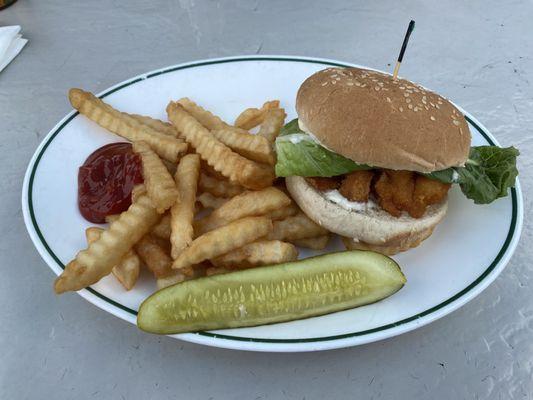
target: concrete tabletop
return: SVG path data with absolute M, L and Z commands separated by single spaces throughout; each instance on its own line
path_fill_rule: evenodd
M 531 32 L 532 2 L 504 0 L 440 1 L 250 1 L 140 0 L 118 1 L 21 0 L 0 13 L 0 26 L 21 24 L 30 43 L 0 75 L 0 254 L 0 399 L 15 399 L 379 399 L 533 399 L 533 302 L 532 223 L 529 217 L 532 204 L 533 94 L 533 36 Z M 404 60 L 401 74 L 441 92 L 461 105 L 486 125 L 503 145 L 516 145 L 522 153 L 519 161 L 520 177 L 524 192 L 526 220 L 520 244 L 508 267 L 486 291 L 456 312 L 419 330 L 381 342 L 342 350 L 300 354 L 263 354 L 216 349 L 142 333 L 135 327 L 99 309 L 73 293 L 57 297 L 52 291 L 53 273 L 40 258 L 29 239 L 22 218 L 20 202 L 22 179 L 29 159 L 44 136 L 70 109 L 65 93 L 73 85 L 97 92 L 131 76 L 164 66 L 204 58 L 248 54 L 290 54 L 340 59 L 390 71 L 395 60 L 407 23 L 412 17 L 418 23 Z

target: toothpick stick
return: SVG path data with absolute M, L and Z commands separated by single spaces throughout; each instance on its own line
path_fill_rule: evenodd
M 415 25 L 415 21 L 411 20 L 408 26 L 403 42 L 397 62 L 394 69 L 393 75 L 393 79 L 396 80 L 398 75 L 398 74 L 403 58 L 410 36 L 414 29 Z

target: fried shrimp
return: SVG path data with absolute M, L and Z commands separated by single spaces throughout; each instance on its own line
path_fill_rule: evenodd
M 374 172 L 370 170 L 363 170 L 359 171 L 355 171 L 346 175 L 338 191 L 345 197 L 351 201 L 362 202 L 367 202 L 371 191 L 371 184 L 374 176 Z
M 421 218 L 429 205 L 436 204 L 444 200 L 451 185 L 442 183 L 414 173 L 410 171 L 396 171 L 384 170 L 374 185 L 374 190 L 381 207 L 395 217 L 399 217 L 402 211 L 407 211 L 412 218 Z

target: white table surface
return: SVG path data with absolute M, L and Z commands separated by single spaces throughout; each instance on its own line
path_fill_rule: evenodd
M 22 0 L 0 13 L 0 25 L 20 24 L 30 42 L 14 62 L 0 74 L 0 271 L 0 399 L 345 399 L 363 398 L 386 399 L 532 399 L 533 395 L 533 271 L 532 223 L 529 217 L 532 204 L 533 94 L 533 41 L 532 26 L 533 4 L 529 1 L 494 0 L 456 1 L 253 1 L 145 0 L 113 1 Z M 294 54 L 352 61 L 381 69 L 392 69 L 409 18 L 418 22 L 402 66 L 402 75 L 438 90 L 471 112 L 491 130 L 503 145 L 515 145 L 523 152 L 518 164 L 525 198 L 525 222 L 521 243 L 506 270 L 484 293 L 458 311 L 422 329 L 389 340 L 349 349 L 306 354 L 262 354 L 215 349 L 142 333 L 133 326 L 100 310 L 73 293 L 57 297 L 52 290 L 53 273 L 38 256 L 27 234 L 22 220 L 20 197 L 23 174 L 30 157 L 46 133 L 70 110 L 65 93 L 74 86 L 97 92 L 134 75 L 163 66 L 197 59 L 245 54 Z

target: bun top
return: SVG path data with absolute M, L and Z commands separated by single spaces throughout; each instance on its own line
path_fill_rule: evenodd
M 471 136 L 467 122 L 459 110 L 446 99 L 418 85 L 403 79 L 392 80 L 392 76 L 378 72 L 357 68 L 328 68 L 312 75 L 302 84 L 297 94 L 296 107 L 300 124 L 322 144 L 327 148 L 358 163 L 395 170 L 408 170 L 426 173 L 464 164 L 468 157 L 471 141 Z

